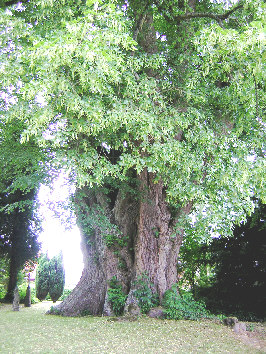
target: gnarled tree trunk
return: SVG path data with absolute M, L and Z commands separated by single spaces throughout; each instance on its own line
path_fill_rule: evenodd
M 183 229 L 174 230 L 180 215 L 190 213 L 191 203 L 180 210 L 180 214 L 173 218 L 167 203 L 164 188 L 162 182 L 154 183 L 154 175 L 144 170 L 138 177 L 139 197 L 132 197 L 129 193 L 124 195 L 121 191 L 112 196 L 112 201 L 100 191 L 82 190 L 82 197 L 75 199 L 79 206 L 79 222 L 82 229 L 82 246 L 84 257 L 84 270 L 80 281 L 67 299 L 57 306 L 57 310 L 63 315 L 72 316 L 87 313 L 95 315 L 114 315 L 108 299 L 107 292 L 111 278 L 115 277 L 122 285 L 123 291 L 129 295 L 126 307 L 135 301 L 134 292 L 136 279 L 144 274 L 149 279 L 152 290 L 158 294 L 161 301 L 165 291 L 177 282 L 177 258 L 183 235 Z M 92 224 L 86 229 L 86 221 Z

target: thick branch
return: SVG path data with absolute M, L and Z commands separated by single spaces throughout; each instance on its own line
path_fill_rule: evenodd
M 241 4 L 227 11 L 223 14 L 204 13 L 187 13 L 183 15 L 174 16 L 176 17 L 174 18 L 179 21 L 185 20 L 193 18 L 211 18 L 217 21 L 219 21 L 227 19 L 230 15 L 236 11 L 241 8 L 243 8 L 243 4 Z
M 220 22 L 226 19 L 233 13 L 242 8 L 243 8 L 243 4 L 241 1 L 241 3 L 227 11 L 222 14 L 206 13 L 198 13 L 196 12 L 186 13 L 182 15 L 173 16 L 165 15 L 167 21 L 172 20 L 177 21 L 179 24 L 181 21 L 188 20 L 194 18 L 210 18 Z M 159 11 L 164 12 L 162 7 L 157 0 L 155 3 Z

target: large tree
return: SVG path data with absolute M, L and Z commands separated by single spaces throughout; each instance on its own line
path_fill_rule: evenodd
M 261 114 L 263 85 L 262 54 L 262 19 L 264 5 L 262 1 L 241 1 L 231 6 L 227 2 L 201 1 L 130 0 L 126 1 L 36 1 L 32 0 L 13 7 L 14 1 L 3 1 L 1 16 L 2 44 L 10 50 L 2 51 L 3 69 L 0 74 L 6 86 L 18 81 L 22 83 L 17 103 L 4 113 L 5 120 L 20 119 L 28 125 L 22 136 L 22 143 L 33 137 L 42 146 L 54 149 L 55 161 L 67 165 L 77 183 L 77 192 L 74 200 L 79 224 L 82 231 L 85 268 L 81 280 L 70 296 L 58 308 L 66 315 L 74 315 L 86 310 L 94 314 L 112 313 L 107 294 L 109 281 L 114 275 L 128 295 L 126 306 L 127 311 L 135 301 L 135 279 L 144 273 L 153 291 L 162 299 L 164 292 L 177 281 L 177 258 L 188 216 L 194 209 L 198 214 L 202 211 L 212 216 L 213 231 L 229 230 L 232 223 L 243 220 L 245 213 L 253 209 L 251 197 L 255 194 L 265 200 L 261 171 L 263 164 L 263 124 Z

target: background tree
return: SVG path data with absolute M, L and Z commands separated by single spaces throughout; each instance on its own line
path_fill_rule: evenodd
M 251 217 L 249 217 L 247 223 L 235 227 L 234 232 L 234 237 L 228 237 L 213 240 L 209 250 L 211 255 L 210 264 L 215 267 L 215 276 L 213 280 L 213 284 L 206 289 L 201 289 L 200 293 L 205 296 L 210 307 L 215 311 L 222 311 L 228 314 L 234 313 L 239 317 L 244 319 L 253 320 L 256 318 L 265 319 L 266 315 L 264 303 L 265 305 L 266 284 L 265 280 L 266 268 L 266 262 L 265 258 L 266 252 L 266 241 L 265 236 L 266 222 L 266 206 L 260 204 Z
M 85 266 L 82 278 L 72 294 L 59 308 L 65 315 L 77 314 L 85 310 L 97 315 L 108 310 L 108 281 L 115 275 L 127 296 L 126 310 L 136 301 L 134 284 L 137 277 L 145 273 L 153 292 L 158 294 L 161 301 L 165 292 L 177 281 L 177 259 L 188 215 L 193 211 L 207 215 L 215 232 L 227 233 L 233 223 L 242 221 L 253 208 L 252 196 L 256 194 L 265 201 L 262 172 L 263 164 L 263 125 L 261 112 L 263 92 L 262 47 L 263 30 L 262 20 L 264 4 L 260 1 L 242 1 L 225 10 L 225 4 L 208 1 L 103 1 L 28 1 L 21 12 L 15 7 L 1 12 L 2 46 L 6 48 L 12 44 L 12 50 L 0 52 L 4 68 L 0 73 L 4 86 L 21 81 L 22 85 L 16 104 L 2 115 L 10 122 L 19 119 L 27 124 L 20 140 L 35 139 L 40 146 L 53 150 L 54 162 L 69 167 L 78 187 L 74 200 L 82 234 Z M 4 10 L 14 2 L 9 1 L 2 4 Z M 252 153 L 254 160 L 247 159 Z
M 38 265 L 36 271 L 35 287 L 36 289 L 36 297 L 41 301 L 45 299 L 48 294 L 49 290 L 50 282 L 50 262 L 47 255 L 43 255 L 39 258 L 38 263 Z
M 264 205 L 256 201 L 257 206 L 253 214 L 248 218 L 247 222 L 236 226 L 233 231 L 233 236 L 225 236 L 206 241 L 200 240 L 196 235 L 187 234 L 181 248 L 180 253 L 178 269 L 180 273 L 179 287 L 191 291 L 198 298 L 203 298 L 212 312 L 219 313 L 233 314 L 244 320 L 265 319 L 264 305 L 265 299 L 265 274 L 266 270 L 265 263 L 266 246 L 265 233 L 265 214 L 266 210 Z
M 15 208 L 10 214 L 0 213 L 1 227 L 1 253 L 7 256 L 9 261 L 9 278 L 7 291 L 5 299 L 11 301 L 13 298 L 13 294 L 17 281 L 18 272 L 22 269 L 24 264 L 27 260 L 35 258 L 39 250 L 39 245 L 37 238 L 36 230 L 33 229 L 32 220 L 33 210 L 31 206 L 22 211 L 18 208 Z M 18 201 L 22 201 L 29 200 L 29 194 L 27 194 L 23 197 L 18 191 L 15 195 L 19 197 Z M 7 202 L 3 197 L 1 201 Z
M 211 261 L 212 257 L 211 248 L 212 241 L 210 240 L 200 242 L 195 235 L 193 238 L 191 234 L 187 233 L 186 234 L 180 250 L 177 269 L 178 269 L 178 284 L 179 288 L 183 288 L 191 291 L 193 295 L 197 295 L 197 289 L 200 287 L 207 287 L 211 285 L 215 274 L 214 267 Z M 197 232 L 194 229 L 193 232 Z
M 13 292 L 16 285 L 18 272 L 22 269 L 26 261 L 33 259 L 37 256 L 40 246 L 37 239 L 40 229 L 40 223 L 36 211 L 36 196 L 41 181 L 44 181 L 45 160 L 44 155 L 37 145 L 30 141 L 25 144 L 22 149 L 20 142 L 20 136 L 25 126 L 22 122 L 18 121 L 10 123 L 1 118 L 0 123 L 1 136 L 0 139 L 0 167 L 2 172 L 0 178 L 0 253 L 6 256 L 9 262 L 9 282 L 5 299 L 11 301 L 13 297 Z M 8 104 L 6 100 L 2 106 L 4 110 Z
M 63 263 L 63 256 L 61 251 L 60 254 L 52 258 L 49 263 L 50 274 L 49 277 L 49 294 L 53 302 L 56 302 L 60 297 L 63 294 L 65 281 L 65 273 Z
M 0 86 L 0 166 L 1 170 L 0 183 L 0 254 L 7 257 L 9 264 L 9 280 L 6 298 L 8 300 L 12 300 L 18 273 L 23 267 L 26 261 L 33 260 L 37 255 L 40 246 L 37 240 L 40 229 L 40 223 L 37 214 L 36 196 L 40 185 L 47 177 L 47 152 L 40 148 L 34 139 L 29 139 L 22 147 L 21 142 L 21 135 L 26 127 L 25 121 L 18 119 L 10 122 L 5 115 L 18 101 L 18 97 L 21 87 L 21 82 L 19 79 L 13 86 L 11 82 L 5 86 Z M 9 52 L 8 46 L 1 41 L 1 50 Z

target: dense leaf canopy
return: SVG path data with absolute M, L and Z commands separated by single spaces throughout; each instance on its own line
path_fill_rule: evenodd
M 254 194 L 265 201 L 265 191 L 263 187 L 264 150 L 263 143 L 265 124 L 262 119 L 264 70 L 263 65 L 263 11 L 265 7 L 262 1 L 242 1 L 226 10 L 227 4 L 207 1 L 195 2 L 193 12 L 190 2 L 168 1 L 140 1 L 109 1 L 34 0 L 12 6 L 13 1 L 2 1 L 0 12 L 1 46 L 1 66 L 0 73 L 2 96 L 7 98 L 10 87 L 14 87 L 13 100 L 1 114 L 1 122 L 8 131 L 17 123 L 23 126 L 20 138 L 22 149 L 33 140 L 43 150 L 51 152 L 55 163 L 70 169 L 79 186 L 87 185 L 92 186 L 112 183 L 121 188 L 128 183 L 133 169 L 138 174 L 145 168 L 165 184 L 169 203 L 175 208 L 192 200 L 198 211 L 211 212 L 214 230 L 221 230 L 221 226 L 230 226 L 230 221 L 241 221 L 245 212 L 253 209 L 252 198 Z M 142 15 L 153 16 L 153 25 L 157 34 L 157 43 L 150 48 L 140 47 Z

